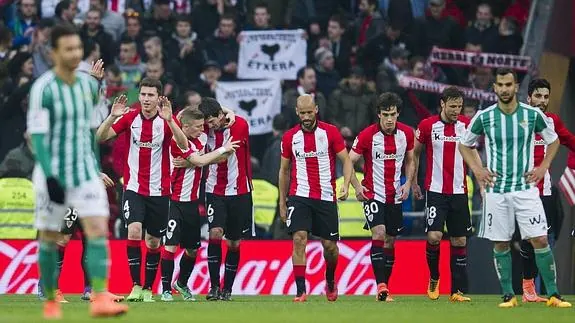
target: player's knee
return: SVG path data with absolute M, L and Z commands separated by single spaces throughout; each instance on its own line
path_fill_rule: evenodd
M 326 240 L 322 240 L 322 244 L 324 251 L 325 254 L 331 254 L 329 255 L 337 254 L 338 252 L 338 247 L 336 242 L 334 241 Z
M 395 237 L 387 235 L 386 235 L 384 239 L 384 248 L 394 248 L 395 241 Z
M 494 242 L 494 250 L 498 252 L 504 252 L 510 250 L 510 242 Z
M 164 248 L 167 252 L 174 253 L 177 251 L 177 246 L 170 246 L 166 245 L 165 247 L 164 245 Z
M 222 239 L 224 233 L 222 228 L 211 228 L 209 232 L 209 238 L 212 239 Z
M 52 231 L 40 231 L 39 236 L 40 240 L 43 241 L 49 242 L 56 243 L 60 240 L 61 236 L 62 235 L 58 232 Z
M 156 249 L 160 247 L 160 240 L 159 238 L 148 235 L 147 234 L 145 240 L 146 246 L 147 248 L 152 249 Z
M 466 246 L 466 237 L 451 237 L 451 245 L 455 247 L 462 247 Z
M 187 256 L 191 258 L 195 258 L 197 255 L 197 249 L 192 249 L 188 248 L 184 250 L 186 251 L 185 252 Z
M 71 235 L 62 235 L 60 239 L 58 240 L 57 244 L 62 247 L 66 247 L 69 242 L 71 238 Z
M 128 239 L 131 240 L 141 240 L 142 238 L 142 227 L 140 223 L 133 223 L 129 225 L 128 226 Z
M 544 248 L 548 246 L 548 241 L 547 236 L 539 236 L 541 237 L 537 237 L 530 239 L 530 241 L 534 248 L 537 249 Z
M 293 235 L 293 241 L 294 249 L 301 249 L 305 250 L 305 247 L 307 243 L 307 232 L 295 232 Z
M 381 225 L 379 225 L 372 228 L 372 240 L 374 240 L 385 241 L 386 233 L 385 226 Z
M 439 231 L 429 231 L 427 234 L 427 240 L 431 245 L 435 245 L 439 244 L 443 236 L 443 233 Z
M 239 250 L 240 244 L 240 240 L 227 240 L 227 244 L 228 248 L 229 251 L 233 251 L 234 252 Z

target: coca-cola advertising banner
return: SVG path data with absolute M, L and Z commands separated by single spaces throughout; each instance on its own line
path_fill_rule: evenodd
M 241 247 L 241 259 L 233 290 L 234 295 L 293 295 L 297 291 L 293 277 L 291 258 L 292 241 L 260 241 L 243 241 Z M 0 244 L 0 294 L 20 294 L 35 293 L 38 280 L 37 257 L 37 242 L 29 240 L 2 240 Z M 353 240 L 338 242 L 340 255 L 336 274 L 336 278 L 340 294 L 355 295 L 375 295 L 376 287 L 370 260 L 371 241 L 359 241 Z M 429 275 L 425 255 L 425 241 L 397 241 L 396 246 L 396 258 L 390 285 L 393 294 L 425 294 Z M 72 240 L 66 249 L 63 271 L 60 276 L 59 286 L 64 293 L 81 293 L 83 289 L 82 274 L 80 262 L 82 245 L 80 241 Z M 125 241 L 110 241 L 111 263 L 110 292 L 128 294 L 132 286 L 127 260 Z M 322 294 L 325 286 L 325 267 L 320 241 L 311 241 L 307 247 L 307 269 L 306 273 L 307 289 L 311 294 Z M 189 281 L 189 285 L 194 294 L 207 294 L 210 285 L 207 258 L 207 244 L 203 243 L 193 272 Z M 443 282 L 449 282 L 449 246 L 447 242 L 441 246 L 442 254 L 440 266 Z M 179 251 L 176 258 L 174 280 L 177 278 L 179 270 L 178 263 L 183 251 Z M 160 294 L 161 291 L 159 272 L 153 289 Z M 441 284 L 441 293 L 449 293 L 449 283 Z M 222 264 L 221 278 L 225 270 Z

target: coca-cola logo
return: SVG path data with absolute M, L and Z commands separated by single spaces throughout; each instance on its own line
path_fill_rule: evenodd
M 37 247 L 38 245 L 36 241 L 28 241 L 22 248 L 15 247 L 3 241 L 0 241 L 0 254 L 1 252 L 0 268 L 6 268 L 1 271 L 0 284 L 0 294 L 12 293 L 19 294 L 25 294 L 34 292 L 38 282 L 36 266 L 37 260 Z

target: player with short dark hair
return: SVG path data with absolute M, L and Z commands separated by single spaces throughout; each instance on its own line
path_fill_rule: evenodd
M 172 280 L 174 268 L 174 257 L 178 245 L 185 250 L 180 261 L 180 270 L 178 280 L 173 284 L 173 288 L 179 292 L 185 301 L 196 301 L 188 286 L 188 280 L 193 270 L 197 252 L 201 242 L 200 231 L 201 226 L 199 208 L 199 194 L 202 175 L 202 167 L 225 160 L 229 156 L 236 150 L 238 142 L 228 139 L 219 149 L 205 154 L 204 149 L 207 139 L 204 130 L 204 115 L 198 110 L 187 108 L 177 114 L 182 130 L 189 140 L 189 148 L 186 152 L 179 148 L 175 141 L 171 141 L 171 154 L 174 166 L 171 177 L 172 191 L 170 206 L 170 213 L 165 236 L 164 250 L 162 255 L 161 264 L 163 293 L 161 297 L 161 301 L 172 301 Z
M 206 299 L 212 301 L 218 300 L 231 301 L 231 294 L 240 258 L 240 241 L 242 237 L 254 232 L 253 214 L 251 161 L 249 145 L 249 127 L 247 121 L 239 116 L 231 126 L 221 106 L 215 99 L 203 97 L 198 109 L 203 113 L 207 127 L 207 151 L 215 151 L 221 149 L 224 143 L 230 140 L 237 141 L 238 148 L 224 161 L 209 166 L 205 189 L 209 230 L 208 259 L 211 287 Z M 224 286 L 220 290 L 220 269 L 222 258 L 221 242 L 225 234 L 228 249 L 225 261 Z
M 575 137 L 565 126 L 558 115 L 547 111 L 550 97 L 551 86 L 548 80 L 541 78 L 531 80 L 528 86 L 528 93 L 527 101 L 530 105 L 541 109 L 550 120 L 559 138 L 560 144 L 567 146 L 573 153 L 575 150 Z M 547 235 L 550 246 L 553 247 L 556 237 L 560 231 L 562 219 L 560 216 L 561 211 L 557 209 L 557 196 L 553 195 L 551 189 L 552 185 L 550 173 L 547 171 L 543 179 L 537 183 L 540 197 L 545 211 L 547 222 Z M 523 263 L 523 294 L 522 298 L 523 302 L 544 302 L 548 300 L 537 295 L 534 279 L 538 273 L 535 257 L 534 248 L 528 240 L 521 240 L 520 247 L 520 253 Z M 540 135 L 535 135 L 534 162 L 535 167 L 539 166 L 543 160 L 548 146 Z
M 97 138 L 101 141 L 106 141 L 125 131 L 129 132 L 125 139 L 129 148 L 124 173 L 124 191 L 122 209 L 128 228 L 127 254 L 131 277 L 134 285 L 130 294 L 125 300 L 134 301 L 154 302 L 152 289 L 160 259 L 160 239 L 165 233 L 169 212 L 169 197 L 171 193 L 170 180 L 170 146 L 173 138 L 183 152 L 189 149 L 188 139 L 182 131 L 172 113 L 171 103 L 166 97 L 160 96 L 162 92 L 162 82 L 145 77 L 140 83 L 139 94 L 140 109 L 129 111 L 126 105 L 127 98 L 123 95 L 115 99 L 110 114 L 97 131 Z M 141 241 L 144 227 L 147 251 L 146 258 L 145 283 L 141 286 Z
M 39 250 L 38 259 L 43 288 L 47 299 L 44 305 L 44 319 L 59 319 L 62 315 L 60 305 L 55 299 L 57 261 L 58 257 L 57 242 L 61 238 L 60 228 L 68 206 L 76 208 L 84 227 L 87 238 L 87 264 L 91 282 L 96 296 L 90 307 L 90 315 L 97 317 L 117 316 L 127 312 L 128 306 L 114 303 L 107 293 L 108 277 L 108 245 L 107 241 L 109 210 L 107 195 L 104 185 L 99 177 L 99 163 L 94 152 L 96 146 L 91 130 L 92 112 L 99 99 L 97 82 L 87 74 L 76 71 L 83 55 L 83 48 L 81 40 L 75 28 L 65 25 L 54 27 L 51 33 L 52 56 L 54 60 L 54 68 L 36 80 L 30 91 L 30 99 L 27 120 L 27 129 L 31 136 L 32 146 L 36 164 L 32 178 L 36 194 L 36 226 L 39 231 Z
M 339 219 L 336 201 L 335 182 L 335 156 L 343 162 L 344 184 L 341 189 L 341 200 L 347 199 L 350 180 L 359 195 L 363 191 L 355 176 L 352 180 L 353 166 L 348 155 L 342 135 L 335 126 L 316 120 L 318 108 L 312 95 L 305 94 L 298 97 L 295 109 L 301 123 L 287 131 L 282 138 L 281 153 L 281 162 L 279 174 L 279 203 L 280 215 L 293 239 L 293 251 L 292 255 L 293 271 L 297 289 L 294 302 L 305 302 L 307 298 L 305 282 L 306 259 L 305 250 L 309 233 L 321 238 L 326 264 L 326 283 L 325 290 L 328 301 L 336 301 L 338 296 L 338 289 L 335 279 L 335 274 L 339 252 L 337 244 L 339 237 Z
M 426 165 L 425 192 L 426 204 L 426 230 L 427 234 L 426 255 L 430 276 L 427 292 L 429 298 L 435 300 L 439 298 L 439 274 L 440 244 L 446 224 L 449 233 L 451 245 L 450 251 L 451 267 L 451 293 L 450 302 L 463 302 L 472 300 L 462 295 L 468 291 L 466 239 L 472 234 L 472 229 L 467 192 L 467 169 L 457 146 L 460 139 L 465 133 L 469 120 L 461 114 L 463 107 L 463 93 L 455 87 L 448 87 L 442 92 L 440 102 L 440 114 L 422 120 L 417 128 L 414 152 L 416 174 L 419 167 L 419 158 L 425 146 L 427 156 Z M 413 186 L 414 195 L 416 199 L 424 199 L 419 185 L 415 182 Z
M 377 101 L 377 107 L 379 122 L 371 125 L 360 132 L 354 142 L 350 156 L 351 161 L 355 163 L 363 157 L 365 164 L 365 176 L 362 182 L 367 200 L 363 202 L 364 214 L 366 218 L 366 228 L 372 232 L 371 262 L 377 285 L 376 301 L 390 302 L 394 299 L 390 296 L 388 286 L 395 260 L 395 253 L 394 244 L 396 236 L 400 234 L 403 227 L 402 203 L 408 197 L 414 174 L 413 154 L 414 138 L 413 129 L 397 120 L 401 110 L 402 101 L 397 94 L 388 92 L 380 95 Z M 399 182 L 404 167 L 406 181 L 402 186 Z

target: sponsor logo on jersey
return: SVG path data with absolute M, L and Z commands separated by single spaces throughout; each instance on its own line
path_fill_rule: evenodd
M 386 154 L 378 152 L 377 151 L 374 155 L 374 159 L 377 160 L 395 160 L 401 158 L 403 158 L 403 154 Z
M 141 148 L 159 149 L 161 147 L 161 143 L 159 142 L 143 142 L 138 140 L 134 140 L 134 144 Z
M 317 151 L 305 152 L 296 150 L 295 153 L 295 157 L 299 159 L 312 158 L 322 157 L 327 156 L 328 152 L 326 151 Z
M 434 133 L 433 136 L 433 140 L 436 141 L 455 142 L 459 142 L 461 137 L 462 136 L 448 136 L 442 135 L 438 133 Z

